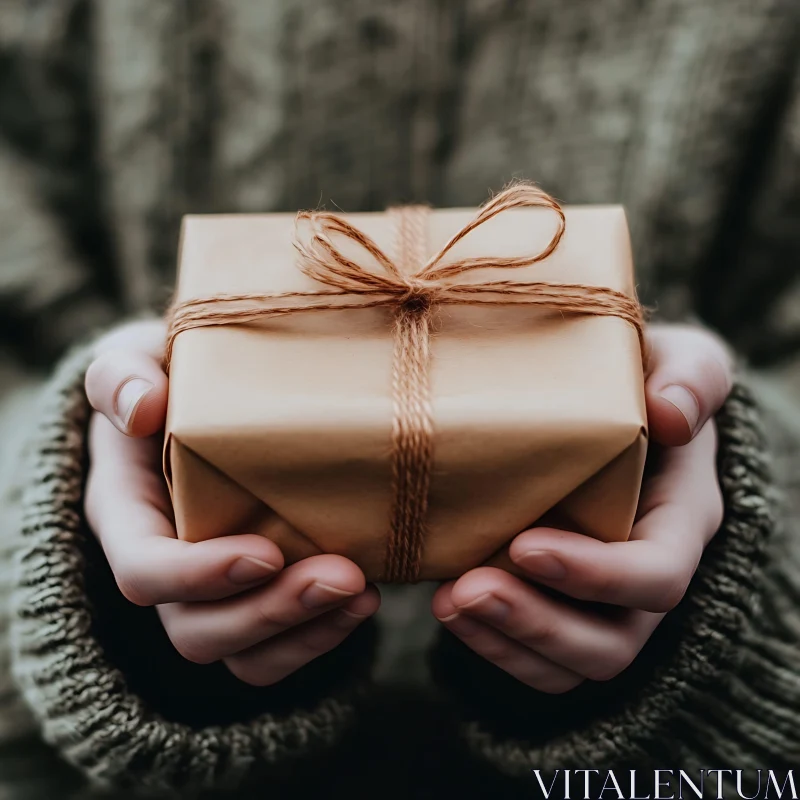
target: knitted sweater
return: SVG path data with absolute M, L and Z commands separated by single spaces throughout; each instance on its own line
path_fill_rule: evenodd
M 266 3 L 233 0 L 4 2 L 0 4 L 0 336 L 2 340 L 0 568 L 0 798 L 60 797 L 89 785 L 121 790 L 297 796 L 345 785 L 356 798 L 379 786 L 381 796 L 532 795 L 533 768 L 789 768 L 800 758 L 800 524 L 800 419 L 786 393 L 800 382 L 791 364 L 800 348 L 799 226 L 800 198 L 800 9 L 791 0 L 541 0 L 535 3 L 360 0 Z M 125 315 L 163 308 L 173 279 L 178 224 L 182 213 L 295 209 L 329 201 L 354 212 L 405 202 L 471 206 L 515 175 L 532 178 L 568 203 L 619 202 L 628 210 L 641 293 L 666 318 L 693 315 L 727 336 L 751 366 L 720 414 L 719 469 L 727 515 L 681 605 L 669 615 L 631 668 L 615 679 L 553 698 L 520 685 L 446 635 L 412 621 L 414 608 L 427 613 L 426 587 L 391 591 L 383 618 L 275 687 L 256 689 L 240 684 L 219 665 L 190 665 L 173 651 L 152 610 L 134 608 L 121 597 L 82 514 L 87 406 L 81 383 L 91 352 L 81 342 Z M 430 636 L 429 669 L 418 658 Z

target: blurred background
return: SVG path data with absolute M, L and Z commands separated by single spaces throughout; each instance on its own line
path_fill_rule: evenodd
M 503 0 L 341 0 L 334 2 L 207 0 L 162 2 L 66 0 L 1 0 L 0 10 L 0 337 L 5 351 L 24 364 L 47 367 L 75 340 L 128 315 L 163 308 L 171 292 L 180 219 L 184 213 L 288 210 L 328 203 L 353 212 L 400 202 L 426 202 L 437 206 L 478 204 L 514 176 L 535 180 L 565 203 L 623 203 L 629 215 L 642 296 L 665 317 L 696 316 L 717 329 L 760 366 L 789 361 L 800 343 L 798 271 L 800 140 L 797 4 L 783 0 L 666 0 L 583 0 L 516 3 Z
M 20 442 L 32 420 L 35 390 L 67 348 L 130 316 L 162 312 L 172 293 L 179 221 L 184 213 L 294 210 L 326 204 L 350 211 L 377 209 L 399 202 L 423 202 L 438 206 L 477 205 L 515 176 L 534 180 L 565 203 L 624 203 L 630 222 L 640 293 L 659 318 L 693 320 L 719 330 L 750 366 L 766 404 L 800 425 L 800 5 L 794 0 L 320 0 L 193 0 L 0 0 L 0 489 L 11 496 Z M 0 732 L 19 728 L 22 711 L 0 708 Z M 0 501 L 0 526 L 13 527 L 7 501 Z

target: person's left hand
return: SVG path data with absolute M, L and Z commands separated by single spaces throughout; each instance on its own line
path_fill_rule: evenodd
M 722 523 L 723 504 L 716 471 L 716 430 L 713 417 L 727 398 L 732 385 L 732 365 L 724 345 L 711 334 L 690 327 L 663 325 L 649 327 L 647 336 L 651 354 L 646 396 L 651 442 L 663 446 L 656 472 L 645 481 L 632 534 L 627 542 L 604 543 L 574 532 L 535 527 L 518 535 L 511 544 L 510 557 L 530 581 L 567 595 L 562 600 L 503 570 L 490 567 L 477 568 L 440 587 L 432 601 L 433 614 L 471 649 L 529 686 L 548 693 L 564 693 L 586 680 L 610 680 L 628 667 L 666 614 L 681 601 L 706 546 Z

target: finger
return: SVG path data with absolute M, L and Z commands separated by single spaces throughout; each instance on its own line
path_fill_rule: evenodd
M 722 521 L 724 506 L 717 470 L 717 432 L 714 420 L 709 420 L 690 444 L 680 447 L 663 449 L 660 454 L 657 468 L 644 484 L 637 511 L 637 520 L 630 539 L 653 538 L 658 534 L 663 541 L 675 541 L 675 536 L 681 533 L 688 539 L 696 538 L 691 527 L 672 532 L 661 528 L 650 528 L 639 524 L 656 509 L 668 507 L 671 514 L 678 514 L 681 507 L 695 518 L 695 530 L 700 530 L 705 534 L 702 542 L 704 547 L 718 529 Z
M 124 349 L 104 349 L 90 366 L 86 374 L 85 385 L 87 396 L 91 405 L 113 423 L 118 430 L 130 436 L 141 437 L 152 435 L 163 428 L 166 418 L 168 383 L 159 361 L 148 353 Z
M 473 617 L 556 664 L 592 680 L 607 680 L 617 675 L 630 665 L 664 615 L 643 611 L 625 611 L 614 617 L 600 615 L 585 608 L 579 608 L 546 595 L 505 571 L 484 566 L 471 571 L 456 581 L 452 591 L 452 602 L 460 613 Z
M 731 390 L 733 375 L 732 360 L 723 342 L 711 333 L 689 326 L 656 326 L 648 328 L 648 343 L 650 347 L 650 370 L 645 389 L 649 426 L 653 440 L 665 446 L 679 446 L 687 443 L 722 406 Z
M 224 659 L 224 663 L 233 674 L 248 684 L 262 686 L 274 684 L 301 668 L 314 659 L 335 648 L 362 623 L 376 612 L 380 604 L 380 597 L 376 587 L 368 587 L 366 591 L 338 609 L 325 613 L 320 617 L 242 652 Z
M 352 561 L 336 555 L 319 555 L 303 560 L 287 568 L 269 584 L 253 591 L 215 603 L 185 603 L 165 605 L 159 608 L 161 619 L 176 649 L 189 660 L 199 663 L 209 663 L 240 652 L 281 634 L 348 602 L 365 591 L 366 585 L 363 573 Z
M 574 532 L 543 528 L 537 528 L 521 533 L 511 544 L 509 556 L 528 578 L 578 599 L 605 603 L 656 612 L 669 611 L 681 601 L 696 569 L 705 546 L 719 527 L 722 517 L 722 501 L 716 474 L 716 443 L 712 421 L 689 445 L 664 451 L 660 472 L 645 485 L 640 503 L 641 514 L 628 541 L 606 543 Z
M 441 586 L 434 596 L 432 605 L 433 613 L 442 624 L 476 653 L 505 671 L 524 684 L 543 692 L 556 694 L 571 690 L 584 681 L 583 677 L 554 663 L 511 639 L 489 625 L 458 611 L 450 598 L 453 582 Z
M 127 599 L 139 605 L 221 599 L 267 581 L 283 567 L 283 557 L 278 547 L 266 538 L 255 535 L 229 536 L 198 543 L 191 543 L 177 540 L 172 519 L 169 498 L 159 465 L 160 443 L 155 439 L 132 439 L 124 436 L 103 416 L 95 414 L 91 420 L 89 440 L 92 460 L 87 481 L 85 508 L 87 520 L 102 546 L 120 589 Z
M 141 352 L 150 356 L 156 360 L 161 360 L 164 354 L 166 337 L 166 325 L 163 319 L 151 319 L 126 323 L 115 328 L 100 339 L 94 346 L 95 356 L 109 350 L 131 350 Z

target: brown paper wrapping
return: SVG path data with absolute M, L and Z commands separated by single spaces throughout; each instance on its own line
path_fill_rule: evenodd
M 258 533 L 276 541 L 288 563 L 319 553 L 338 553 L 357 562 L 371 581 L 381 579 L 393 493 L 390 460 L 392 419 L 392 311 L 391 307 L 293 314 L 249 324 L 199 328 L 182 332 L 176 339 L 172 358 L 164 467 L 173 500 L 178 537 L 191 542 L 236 533 Z M 634 519 L 646 450 L 646 422 L 641 355 L 635 327 L 616 317 L 562 314 L 531 307 L 441 306 L 435 310 L 431 377 L 435 453 L 420 579 L 448 579 L 485 562 L 511 568 L 506 552 L 510 539 L 542 518 L 607 542 L 627 539 Z M 177 301 L 218 294 L 314 291 L 320 287 L 296 267 L 293 214 L 187 216 L 182 225 Z M 621 207 L 566 207 L 566 232 L 557 250 L 543 262 L 514 271 L 513 279 L 606 286 L 634 297 L 632 261 L 626 219 Z M 554 217 L 541 209 L 516 209 L 502 213 L 457 244 L 452 256 L 518 256 L 540 251 L 554 233 Z M 435 252 L 474 215 L 474 209 L 434 210 L 428 217 L 428 249 Z M 384 213 L 344 215 L 389 254 L 393 246 L 391 224 Z M 477 282 L 508 276 L 488 268 L 463 280 Z

